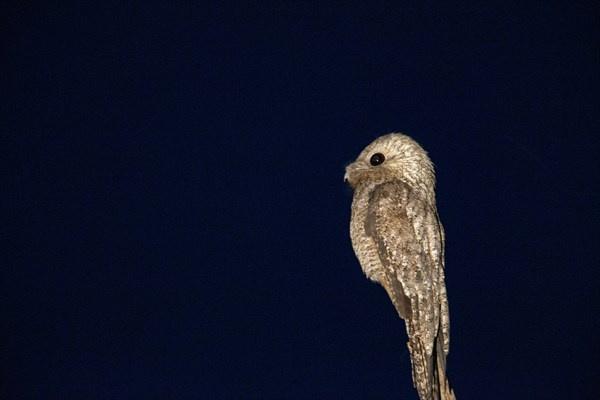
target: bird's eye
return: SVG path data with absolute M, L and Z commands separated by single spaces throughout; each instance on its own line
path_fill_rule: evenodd
M 370 159 L 370 164 L 374 166 L 377 166 L 383 163 L 385 159 L 384 155 L 381 153 L 375 153 Z

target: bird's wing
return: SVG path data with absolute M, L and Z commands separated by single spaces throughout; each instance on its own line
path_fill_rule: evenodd
M 401 317 L 405 319 L 409 338 L 409 346 L 413 368 L 413 379 L 421 397 L 429 399 L 433 392 L 437 390 L 433 375 L 436 355 L 434 349 L 440 326 L 441 299 L 441 287 L 444 287 L 443 276 L 443 252 L 442 233 L 435 208 L 405 183 L 397 181 L 380 184 L 373 190 L 365 222 L 366 233 L 375 241 L 380 259 L 385 271 L 385 278 L 382 284 L 388 292 Z

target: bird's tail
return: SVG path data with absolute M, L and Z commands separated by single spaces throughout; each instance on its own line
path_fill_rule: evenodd
M 434 399 L 447 400 L 456 400 L 455 395 L 450 385 L 446 372 L 446 355 L 443 349 L 442 336 L 438 335 L 435 345 L 432 358 L 433 358 L 435 365 L 433 369 L 433 381 L 438 397 L 434 397 Z
M 443 349 L 442 339 L 439 335 L 436 339 L 433 353 L 429 355 L 420 339 L 414 335 L 409 335 L 409 340 L 408 345 L 411 357 L 413 381 L 416 388 L 419 394 L 420 400 L 457 400 L 446 376 L 446 355 Z

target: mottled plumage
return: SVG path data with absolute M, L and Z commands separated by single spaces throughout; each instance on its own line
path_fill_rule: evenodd
M 408 345 L 411 357 L 414 384 L 418 391 L 421 400 L 455 399 L 446 376 L 446 357 L 449 351 L 449 322 L 448 305 L 444 277 L 444 232 L 437 213 L 435 197 L 435 178 L 433 166 L 426 152 L 413 140 L 406 135 L 392 133 L 379 138 L 365 148 L 356 160 L 346 168 L 346 179 L 354 190 L 350 231 L 353 247 L 366 276 L 384 287 L 401 318 L 405 320 L 409 340 Z

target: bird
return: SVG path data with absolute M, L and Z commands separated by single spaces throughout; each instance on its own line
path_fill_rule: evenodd
M 421 400 L 439 400 L 456 399 L 446 374 L 446 359 L 449 352 L 450 328 L 448 301 L 444 272 L 445 262 L 444 257 L 445 235 L 437 210 L 435 194 L 435 176 L 434 167 L 427 153 L 415 140 L 401 133 L 389 133 L 376 139 L 361 152 L 357 159 L 346 167 L 344 179 L 354 189 L 351 210 L 350 233 L 352 246 L 366 277 L 383 286 L 400 317 L 405 321 L 408 337 L 408 346 L 411 362 L 413 383 Z

